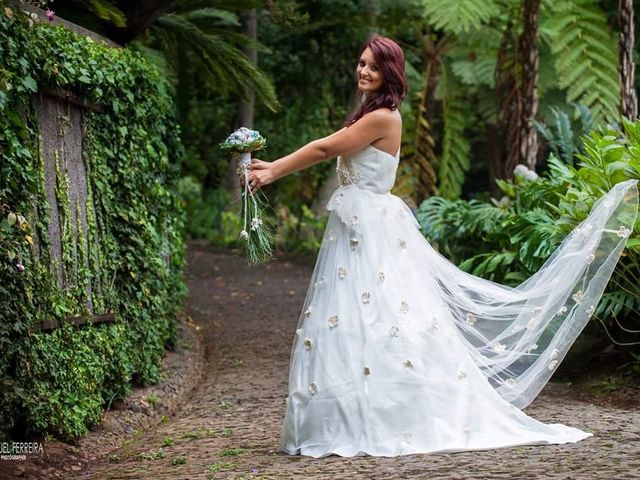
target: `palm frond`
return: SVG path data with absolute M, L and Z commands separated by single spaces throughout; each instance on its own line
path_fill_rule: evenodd
M 252 63 L 243 52 L 217 35 L 205 33 L 194 24 L 186 19 L 182 15 L 168 14 L 159 18 L 151 29 L 168 44 L 178 45 L 189 48 L 200 60 L 221 91 L 234 91 L 246 97 L 250 90 L 254 90 L 257 98 L 261 100 L 269 109 L 276 110 L 279 106 L 273 85 L 263 72 Z

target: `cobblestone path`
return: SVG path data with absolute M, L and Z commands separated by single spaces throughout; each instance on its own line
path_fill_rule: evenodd
M 284 408 L 290 352 L 293 336 L 313 265 L 280 260 L 265 266 L 248 268 L 241 258 L 192 245 L 189 256 L 189 313 L 201 329 L 207 352 L 206 379 L 193 392 L 190 402 L 177 414 L 128 442 L 114 454 L 93 465 L 78 478 L 108 479 L 407 479 L 579 479 L 640 478 L 640 411 L 605 408 L 571 399 L 564 385 L 550 382 L 525 412 L 544 422 L 560 422 L 593 432 L 594 436 L 575 444 L 532 446 L 450 454 L 411 455 L 393 458 L 354 457 L 344 458 L 333 456 L 320 459 L 290 456 L 276 452 Z

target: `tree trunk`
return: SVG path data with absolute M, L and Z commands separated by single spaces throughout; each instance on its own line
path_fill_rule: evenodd
M 413 197 L 417 206 L 425 199 L 437 193 L 437 175 L 438 163 L 435 151 L 435 141 L 433 135 L 432 124 L 436 103 L 434 97 L 442 64 L 442 58 L 448 42 L 448 37 L 442 37 L 435 44 L 431 38 L 431 33 L 427 32 L 422 38 L 422 50 L 425 66 L 424 76 L 426 85 L 421 93 L 421 102 L 419 107 L 415 140 L 415 146 L 413 154 L 409 160 L 411 168 L 416 171 L 418 187 Z
M 638 101 L 635 86 L 633 54 L 634 42 L 634 17 L 633 0 L 619 0 L 619 24 L 620 28 L 619 49 L 619 76 L 621 92 L 621 97 L 620 114 L 628 119 L 635 120 L 638 115 Z
M 524 163 L 532 170 L 536 167 L 538 149 L 539 145 L 537 131 L 533 123 L 538 111 L 538 94 L 537 90 L 539 75 L 538 27 L 540 0 L 524 0 L 524 28 L 522 42 L 522 98 L 523 102 L 520 139 L 520 162 Z
M 254 122 L 255 98 L 255 92 L 251 90 L 247 99 L 241 98 L 238 105 L 238 110 L 234 126 L 234 130 L 241 127 L 254 128 Z M 236 170 L 237 166 L 235 160 L 230 160 L 226 174 L 225 187 L 231 201 L 235 201 L 241 197 L 241 188 Z M 253 40 L 257 40 L 257 15 L 256 8 L 242 12 L 240 16 L 243 28 L 243 33 Z M 256 49 L 247 47 L 242 49 L 251 62 L 257 65 L 257 53 Z M 227 209 L 235 209 L 235 204 L 229 203 Z

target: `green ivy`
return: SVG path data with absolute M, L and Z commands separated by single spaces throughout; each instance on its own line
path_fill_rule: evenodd
M 176 195 L 182 151 L 168 82 L 135 51 L 111 47 L 58 26 L 33 22 L 25 12 L 0 0 L 0 437 L 28 432 L 47 432 L 66 438 L 76 438 L 101 419 L 102 410 L 129 391 L 133 383 L 145 384 L 156 381 L 165 347 L 175 340 L 175 320 L 186 294 L 183 273 L 185 263 L 184 210 Z M 70 180 L 65 174 L 63 152 L 55 152 L 57 176 L 55 192 L 60 218 L 62 261 L 59 267 L 54 264 L 48 233 L 50 211 L 45 192 L 44 153 L 34 104 L 35 94 L 58 88 L 69 90 L 100 108 L 83 112 L 83 154 L 87 177 L 87 233 L 81 228 L 80 205 L 71 205 Z M 114 312 L 116 322 L 81 326 L 66 325 L 51 332 L 41 332 L 31 327 L 37 322 L 89 314 L 89 304 L 95 314 Z M 69 118 L 60 114 L 61 136 L 65 133 Z M 59 286 L 57 267 L 65 271 L 65 286 Z

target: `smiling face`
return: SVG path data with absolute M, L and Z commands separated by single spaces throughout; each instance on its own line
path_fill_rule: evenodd
M 383 76 L 379 66 L 376 62 L 371 49 L 368 46 L 361 54 L 356 71 L 358 83 L 358 89 L 366 93 L 370 93 L 379 89 L 383 83 Z

